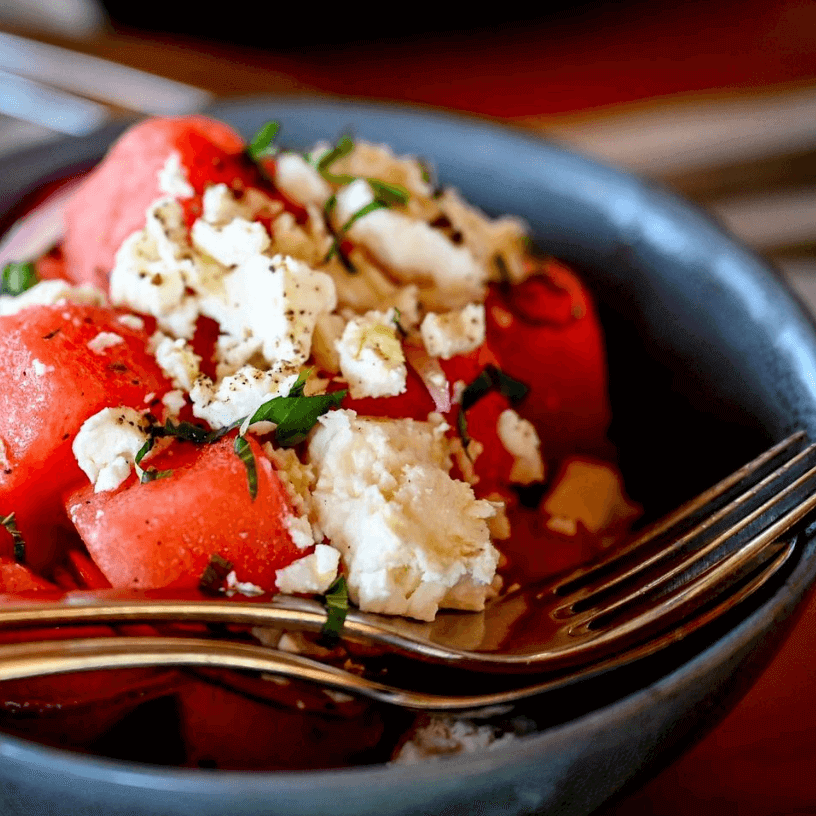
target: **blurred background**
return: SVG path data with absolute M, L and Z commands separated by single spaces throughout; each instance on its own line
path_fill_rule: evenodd
M 0 155 L 67 135 L 80 136 L 112 117 L 131 112 L 166 113 L 198 110 L 217 97 L 266 93 L 331 95 L 391 101 L 454 110 L 508 122 L 669 185 L 702 205 L 778 266 L 816 311 L 816 2 L 805 0 L 666 0 L 662 3 L 623 0 L 613 3 L 559 0 L 535 4 L 535 13 L 522 14 L 519 4 L 500 4 L 487 13 L 427 0 L 377 11 L 359 3 L 326 5 L 242 4 L 236 14 L 203 12 L 200 2 L 156 0 L 0 0 Z M 630 793 L 606 812 L 626 816 L 637 814 L 744 816 L 816 813 L 816 722 L 811 703 L 816 685 L 816 613 L 812 602 L 787 646 L 745 701 L 700 745 L 642 789 Z

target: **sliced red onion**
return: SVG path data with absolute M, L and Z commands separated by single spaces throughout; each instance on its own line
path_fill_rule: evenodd
M 451 398 L 450 389 L 446 374 L 442 368 L 438 358 L 430 356 L 423 347 L 410 344 L 405 344 L 404 349 L 406 359 L 422 380 L 433 400 L 437 412 L 445 414 L 451 410 Z

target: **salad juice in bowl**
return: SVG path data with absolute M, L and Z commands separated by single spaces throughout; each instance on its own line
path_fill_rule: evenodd
M 0 435 L 4 442 L 2 581 L 8 597 L 89 589 L 200 591 L 221 597 L 284 593 L 323 598 L 334 623 L 317 637 L 265 629 L 231 634 L 366 672 L 382 657 L 340 638 L 345 598 L 363 610 L 429 622 L 450 610 L 479 610 L 530 583 L 590 560 L 622 540 L 643 507 L 649 517 L 668 511 L 794 428 L 811 429 L 814 337 L 803 312 L 769 271 L 690 207 L 642 183 L 494 125 L 416 112 L 291 100 L 226 106 L 218 113 L 242 132 L 205 117 L 143 122 L 125 135 L 69 201 L 62 246 L 30 266 L 9 268 L 0 319 L 6 372 Z M 688 643 L 608 677 L 481 719 L 420 717 L 301 685 L 236 673 L 152 668 L 15 681 L 4 685 L 5 762 L 0 763 L 10 813 L 63 801 L 68 813 L 104 803 L 105 812 L 322 812 L 436 812 L 478 801 L 506 812 L 586 812 L 659 757 L 678 749 L 732 696 L 770 652 L 769 632 L 782 624 L 812 577 L 811 541 L 803 535 L 799 563 L 756 604 Z M 111 143 L 109 133 L 94 141 L 60 143 L 14 192 L 91 167 Z M 63 626 L 46 637 L 76 636 Z

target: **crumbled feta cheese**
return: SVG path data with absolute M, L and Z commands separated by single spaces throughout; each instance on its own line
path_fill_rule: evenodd
M 348 321 L 339 340 L 335 341 L 335 347 L 338 353 L 340 371 L 349 384 L 350 393 L 353 398 L 393 396 L 405 392 L 407 372 L 402 345 L 397 336 L 394 310 L 385 313 L 374 311 Z
M 420 327 L 420 333 L 426 349 L 430 355 L 447 360 L 456 355 L 466 354 L 482 345 L 485 340 L 485 313 L 483 304 L 470 304 L 463 309 L 439 314 L 430 311 L 425 317 Z
M 180 390 L 170 390 L 162 398 L 162 403 L 166 410 L 168 417 L 177 417 L 186 404 L 184 392 Z
M 40 282 L 17 296 L 5 295 L 0 295 L 0 316 L 9 316 L 32 306 L 42 306 L 57 305 L 69 302 L 84 305 L 104 305 L 106 301 L 105 296 L 101 291 L 91 286 L 73 286 L 62 280 L 48 280 Z
M 175 388 L 189 392 L 200 373 L 201 357 L 195 353 L 186 341 L 182 338 L 176 339 L 171 338 L 161 332 L 156 332 L 150 339 L 149 347 L 160 367 L 172 382 Z
M 505 216 L 494 220 L 489 218 L 482 212 L 463 200 L 456 190 L 446 189 L 437 200 L 438 206 L 451 223 L 453 229 L 459 232 L 474 258 L 488 268 L 496 266 L 496 258 L 500 258 L 504 268 L 493 269 L 493 277 L 505 276 L 512 283 L 519 283 L 530 274 L 530 265 L 525 263 L 527 255 L 524 245 L 526 230 L 524 222 L 517 217 Z
M 287 492 L 294 514 L 287 517 L 287 528 L 295 544 L 300 548 L 305 548 L 323 540 L 324 536 L 317 522 L 312 496 L 316 476 L 311 465 L 302 463 L 292 448 L 276 448 L 270 443 L 266 443 L 263 449 L 265 454 L 274 465 L 277 475 Z M 307 519 L 310 526 L 308 531 L 305 523 Z
M 318 476 L 313 498 L 321 528 L 343 556 L 352 600 L 363 610 L 432 620 L 439 608 L 482 609 L 487 598 L 492 596 L 498 554 L 490 541 L 487 520 L 496 512 L 489 502 L 477 500 L 470 486 L 449 476 L 451 463 L 442 426 L 406 419 L 391 420 L 359 419 L 353 411 L 337 410 L 322 416 L 308 446 L 308 456 Z
M 218 284 L 200 298 L 200 311 L 220 323 L 222 332 L 241 339 L 254 338 L 259 342 L 259 349 L 269 363 L 284 362 L 300 364 L 308 360 L 315 321 L 320 314 L 333 311 L 336 306 L 335 288 L 329 275 L 312 270 L 304 264 L 289 257 L 276 256 L 271 259 L 258 255 L 225 274 Z
M 231 597 L 236 594 L 240 594 L 249 597 L 256 597 L 265 594 L 265 590 L 259 586 L 249 582 L 239 582 L 235 571 L 231 570 L 227 575 L 225 581 L 226 586 L 224 591 L 227 596 Z
M 292 563 L 286 567 L 276 571 L 276 584 L 279 591 L 286 594 L 303 593 L 313 593 L 324 594 L 328 589 L 337 576 L 340 554 L 337 550 L 330 546 L 317 543 L 314 552 Z
M 302 156 L 295 153 L 283 152 L 277 156 L 275 163 L 275 184 L 287 198 L 302 205 L 313 204 L 323 207 L 332 194 L 332 188 L 314 167 L 304 160 Z
M 129 236 L 118 250 L 110 279 L 110 296 L 114 305 L 126 306 L 135 311 L 154 316 L 161 327 L 176 336 L 192 338 L 198 311 L 195 300 L 187 291 L 188 283 L 198 277 L 183 227 L 183 216 L 180 205 L 172 199 L 161 199 L 147 208 L 148 227 Z
M 140 331 L 144 329 L 145 325 L 144 320 L 136 315 L 124 314 L 117 317 L 117 322 L 135 331 Z
M 500 414 L 497 423 L 497 433 L 504 448 L 515 458 L 510 473 L 510 481 L 517 484 L 526 485 L 544 480 L 544 465 L 540 451 L 540 440 L 534 426 L 527 420 L 522 418 L 512 409 L 507 409 Z
M 636 514 L 638 509 L 626 499 L 620 474 L 606 462 L 573 457 L 566 462 L 555 484 L 542 503 L 543 510 L 552 516 L 581 522 L 590 533 L 595 534 L 614 523 Z M 561 528 L 565 522 L 558 522 Z
M 223 226 L 237 218 L 252 220 L 260 213 L 270 217 L 275 215 L 283 209 L 282 203 L 270 198 L 263 192 L 254 188 L 246 189 L 241 199 L 237 199 L 228 186 L 223 183 L 208 186 L 202 198 L 202 219 L 209 224 Z
M 270 245 L 269 235 L 262 224 L 240 218 L 236 218 L 223 226 L 214 226 L 201 219 L 196 220 L 192 229 L 192 242 L 197 249 L 227 267 L 235 266 L 249 261 L 253 256 L 263 253 Z
M 122 343 L 124 343 L 124 339 L 119 335 L 111 332 L 99 332 L 92 340 L 87 343 L 88 348 L 96 354 L 104 354 L 107 349 Z
M 140 413 L 130 407 L 104 408 L 84 422 L 73 442 L 72 449 L 79 466 L 94 485 L 95 493 L 115 489 L 128 477 L 136 455 L 148 439 L 148 422 Z
M 176 198 L 188 198 L 195 195 L 195 191 L 190 184 L 187 175 L 186 170 L 181 163 L 181 156 L 177 151 L 173 151 L 160 170 L 158 176 L 159 189 L 163 194 Z
M 251 366 L 245 366 L 233 375 L 224 378 L 215 385 L 206 375 L 199 375 L 190 391 L 194 416 L 205 420 L 214 428 L 226 427 L 239 420 L 254 414 L 261 404 L 276 396 L 287 396 L 299 373 L 298 367 L 288 366 L 263 371 Z
M 436 292 L 421 289 L 419 296 L 431 306 L 444 302 L 456 307 L 484 300 L 489 270 L 474 259 L 467 247 L 455 245 L 448 237 L 425 222 L 390 209 L 377 209 L 355 220 L 347 232 L 350 239 L 361 244 L 398 279 L 405 283 L 414 282 L 433 286 Z M 336 228 L 340 228 L 359 211 L 375 199 L 369 184 L 363 180 L 357 180 L 337 193 L 337 204 L 333 213 Z
M 430 717 L 429 721 L 415 730 L 411 739 L 404 743 L 395 757 L 394 762 L 402 764 L 412 764 L 434 758 L 465 753 L 473 753 L 485 750 L 492 750 L 505 745 L 516 738 L 513 732 L 502 733 L 492 725 L 477 723 L 467 720 L 444 716 Z
M 53 370 L 53 366 L 48 366 L 38 359 L 32 359 L 32 365 L 36 376 L 42 376 L 49 371 Z

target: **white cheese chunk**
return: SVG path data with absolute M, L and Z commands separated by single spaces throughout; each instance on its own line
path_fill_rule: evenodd
M 275 160 L 275 184 L 287 198 L 302 205 L 313 204 L 323 207 L 332 194 L 332 188 L 320 174 L 315 167 L 310 164 L 301 156 L 295 153 L 283 152 Z
M 262 224 L 241 218 L 236 218 L 223 226 L 215 226 L 201 219 L 196 219 L 192 229 L 192 241 L 197 250 L 211 257 L 224 266 L 229 267 L 248 262 L 253 256 L 263 253 L 269 246 L 270 240 L 265 228 Z
M 526 485 L 544 480 L 544 465 L 540 451 L 540 440 L 534 426 L 527 420 L 522 418 L 512 409 L 507 409 L 500 414 L 497 423 L 497 433 L 504 448 L 515 458 L 510 473 L 510 481 L 517 484 Z
M 106 301 L 105 295 L 99 290 L 91 286 L 73 286 L 62 280 L 44 280 L 17 296 L 7 295 L 0 295 L 0 316 L 12 315 L 32 306 L 51 305 L 56 305 L 68 302 L 83 305 L 104 305 Z
M 385 313 L 374 311 L 348 321 L 339 340 L 334 341 L 338 354 L 340 371 L 349 384 L 349 390 L 352 398 L 395 396 L 406 391 L 407 368 L 401 342 L 397 336 L 394 310 Z
M 113 304 L 127 307 L 135 311 L 154 316 L 162 328 L 177 336 L 192 338 L 198 311 L 194 298 L 187 293 L 188 285 L 197 275 L 183 225 L 183 215 L 180 205 L 172 199 L 162 199 L 151 205 L 147 212 L 147 226 L 126 239 L 118 251 L 110 279 L 110 296 Z
M 174 339 L 157 331 L 150 339 L 149 347 L 161 368 L 172 382 L 175 388 L 189 392 L 200 373 L 201 356 L 197 355 L 183 338 Z
M 199 305 L 201 312 L 219 323 L 223 332 L 237 339 L 256 338 L 261 353 L 270 364 L 280 362 L 300 364 L 308 360 L 316 318 L 321 314 L 333 311 L 337 303 L 334 283 L 328 275 L 314 271 L 304 264 L 291 258 L 278 255 L 270 258 L 258 254 L 225 275 L 200 296 Z
M 466 354 L 482 345 L 485 340 L 485 310 L 482 304 L 470 304 L 463 309 L 439 314 L 430 311 L 424 318 L 420 327 L 421 336 L 426 349 L 431 356 L 440 357 L 447 360 L 456 355 Z
M 424 221 L 415 219 L 392 209 L 378 209 L 356 219 L 349 228 L 347 233 L 350 239 L 361 244 L 400 281 L 430 284 L 437 290 L 433 295 L 431 302 L 447 302 L 453 306 L 463 306 L 470 302 L 483 300 L 489 271 L 484 265 L 476 261 L 466 246 L 456 246 L 447 236 Z M 373 192 L 367 182 L 359 179 L 337 193 L 337 203 L 334 214 L 336 228 L 342 227 L 358 212 L 374 200 Z
M 191 197 L 195 195 L 195 191 L 190 184 L 185 168 L 181 165 L 181 156 L 177 151 L 173 151 L 160 170 L 158 175 L 159 189 L 164 194 L 178 199 Z
M 470 486 L 449 476 L 451 463 L 443 426 L 409 419 L 389 420 L 361 419 L 352 411 L 338 409 L 321 417 L 308 447 L 308 456 L 316 471 L 317 480 L 313 498 L 321 528 L 342 555 L 352 600 L 363 610 L 432 620 L 440 607 L 480 610 L 492 593 L 498 555 L 490 540 L 487 521 L 496 512 L 489 502 L 476 499 Z
M 118 487 L 130 474 L 136 455 L 148 439 L 148 421 L 137 411 L 128 407 L 104 408 L 84 422 L 73 442 L 72 449 L 79 466 L 94 485 L 95 492 L 109 491 Z
M 299 375 L 298 367 L 286 366 L 268 370 L 260 370 L 251 366 L 244 366 L 233 375 L 225 377 L 216 384 L 203 374 L 196 379 L 190 392 L 194 416 L 204 419 L 214 428 L 226 427 L 239 420 L 253 415 L 261 404 L 276 396 L 286 396 Z
M 107 349 L 120 344 L 124 343 L 124 339 L 118 334 L 111 332 L 100 332 L 87 343 L 88 348 L 96 354 L 104 354 Z
M 292 563 L 286 567 L 276 571 L 276 584 L 279 591 L 286 594 L 301 593 L 313 593 L 324 594 L 331 585 L 337 576 L 340 554 L 337 550 L 332 547 L 322 544 L 317 544 L 314 552 Z

